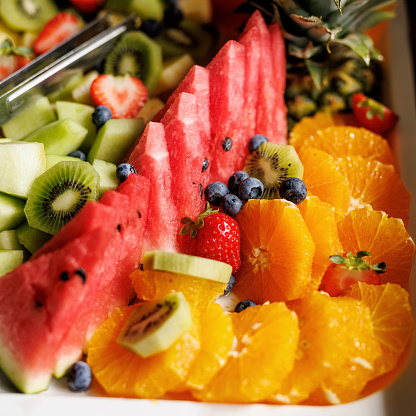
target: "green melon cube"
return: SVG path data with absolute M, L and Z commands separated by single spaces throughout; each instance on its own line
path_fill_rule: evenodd
M 16 230 L 18 240 L 29 252 L 33 254 L 40 248 L 53 236 L 40 230 L 36 229 L 32 227 L 26 222 L 22 223 Z
M 74 162 L 75 161 L 79 161 L 80 159 L 75 157 L 67 156 L 47 155 L 45 155 L 46 165 L 46 170 L 50 169 L 53 166 L 62 161 L 70 161 Z
M 2 125 L 3 136 L 14 140 L 18 140 L 28 135 L 39 128 L 56 120 L 56 115 L 47 97 L 42 97 L 35 102 L 6 123 Z
M 23 245 L 18 241 L 16 230 L 5 230 L 0 232 L 0 250 L 23 250 Z
M 19 141 L 12 141 L 14 142 L 0 144 L 0 192 L 16 196 L 22 198 L 27 198 L 29 190 L 34 180 L 46 171 L 46 164 L 44 150 L 44 145 L 41 143 L 30 143 Z
M 79 149 L 85 153 L 88 153 L 94 141 L 96 135 L 97 129 L 95 125 L 92 120 L 92 115 L 96 109 L 94 107 L 87 105 L 73 102 L 65 101 L 56 101 L 56 108 L 59 121 L 68 118 L 78 123 L 89 131 Z
M 123 158 L 133 145 L 138 137 L 142 134 L 145 126 L 143 119 L 109 119 L 99 130 L 93 145 L 88 155 L 88 161 L 92 164 L 95 159 L 103 160 L 112 163 L 116 165 L 120 164 Z
M 0 192 L 0 231 L 14 229 L 22 223 L 25 219 L 24 209 L 25 205 L 25 201 Z
M 116 190 L 118 186 L 119 182 L 116 175 L 116 171 L 117 167 L 115 164 L 104 161 L 97 159 L 95 159 L 92 164 L 93 168 L 97 171 L 100 177 L 99 188 L 99 192 L 100 196 L 108 190 L 113 189 L 111 190 Z
M 39 129 L 22 139 L 26 142 L 32 142 L 43 143 L 45 154 L 49 154 L 65 156 L 71 152 L 78 149 L 84 140 L 88 133 L 88 130 L 76 122 L 70 119 L 63 120 L 59 120 L 49 124 Z
M 23 263 L 23 258 L 24 254 L 23 250 L 0 250 L 0 277 L 1 277 L 15 269 L 19 265 Z

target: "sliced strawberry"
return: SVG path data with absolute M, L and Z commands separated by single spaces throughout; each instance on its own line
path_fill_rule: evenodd
M 18 58 L 14 55 L 1 55 L 0 58 L 0 81 L 6 78 L 18 69 L 19 69 L 17 59 Z
M 16 56 L 17 60 L 18 69 L 19 69 L 25 66 L 31 62 L 31 58 L 30 57 L 20 56 Z
M 381 284 L 380 274 L 385 272 L 386 265 L 384 262 L 373 265 L 369 264 L 361 258 L 365 256 L 370 256 L 370 253 L 363 251 L 359 251 L 355 257 L 350 251 L 345 258 L 339 255 L 330 256 L 330 260 L 335 264 L 329 266 L 323 277 L 319 290 L 322 290 L 326 292 L 331 296 L 338 296 L 348 289 L 352 285 L 358 282 L 363 282 L 369 284 L 373 284 L 377 285 Z
M 73 5 L 80 11 L 86 13 L 92 13 L 96 11 L 102 6 L 105 1 L 106 0 L 70 0 Z
M 44 53 L 53 48 L 73 35 L 79 30 L 82 25 L 81 20 L 72 13 L 64 12 L 60 12 L 47 22 L 33 44 L 33 50 L 38 55 Z
M 118 76 L 114 76 L 110 74 L 104 74 L 97 77 L 93 82 L 91 86 L 91 96 L 96 106 L 103 105 L 109 107 L 114 118 L 134 118 L 144 105 L 148 98 L 148 90 L 144 83 L 139 79 L 130 75 Z

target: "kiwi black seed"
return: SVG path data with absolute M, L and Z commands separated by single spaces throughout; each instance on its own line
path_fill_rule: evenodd
M 50 234 L 55 234 L 83 208 L 88 201 L 96 200 L 98 196 L 98 192 L 99 176 L 95 169 L 87 162 L 79 161 L 74 162 L 62 161 L 53 166 L 44 173 L 35 179 L 28 196 L 27 202 L 24 209 L 29 225 L 35 228 Z
M 293 146 L 273 143 L 269 142 L 265 142 L 258 147 L 254 152 L 250 154 L 246 161 L 244 169 L 250 176 L 260 179 L 264 186 L 264 190 L 263 199 L 274 199 L 279 198 L 279 191 L 280 183 L 285 179 L 289 177 L 297 177 L 302 180 L 303 174 L 303 166 Z
M 144 83 L 151 94 L 158 81 L 162 70 L 162 51 L 160 47 L 157 43 L 144 33 L 140 31 L 131 31 L 123 35 L 107 56 L 104 69 L 106 73 L 110 73 L 116 75 L 123 75 L 128 74 L 140 78 Z
M 9 0 L 0 2 L 0 18 L 9 27 L 18 31 L 38 32 L 43 28 L 44 24 L 57 14 L 59 11 L 53 0 Z

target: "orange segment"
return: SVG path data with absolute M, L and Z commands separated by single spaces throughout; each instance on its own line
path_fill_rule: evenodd
M 375 377 L 393 370 L 396 366 L 401 355 L 405 350 L 410 340 L 414 330 L 414 322 L 411 309 L 409 297 L 409 293 L 398 285 L 389 283 L 381 285 L 370 285 L 363 283 L 359 283 L 354 285 L 346 292 L 345 296 L 349 296 L 362 301 L 370 308 L 372 325 L 375 336 L 381 347 L 382 351 L 381 357 L 376 362 Z
M 247 202 L 239 213 L 236 218 L 240 228 L 241 242 L 241 267 L 235 276 L 237 280 L 233 290 L 240 299 L 251 299 L 257 303 L 295 299 L 303 296 L 311 280 L 311 270 L 315 247 L 310 233 L 296 205 L 282 199 L 267 200 L 253 199 Z
M 391 164 L 396 166 L 396 161 L 391 149 L 386 139 L 366 129 L 348 126 L 333 126 L 318 131 L 307 137 L 302 137 L 302 140 L 294 140 L 290 139 L 289 143 L 293 145 L 298 152 L 300 148 L 316 148 L 336 157 L 359 156 L 373 160 L 377 160 L 385 164 Z
M 91 367 L 95 378 L 110 396 L 125 397 L 158 398 L 164 396 L 166 392 L 176 389 L 185 381 L 191 365 L 200 347 L 198 313 L 193 308 L 193 316 L 194 324 L 192 329 L 187 332 L 166 351 L 147 358 L 143 358 L 119 345 L 116 340 L 127 318 L 139 305 L 117 309 L 96 331 L 91 339 L 87 361 Z
M 201 312 L 200 320 L 201 328 L 201 348 L 191 367 L 186 384 L 189 388 L 202 389 L 212 378 L 226 363 L 229 352 L 233 344 L 234 335 L 231 317 L 230 313 L 225 313 L 220 305 L 216 303 L 211 303 L 205 310 Z
M 343 402 L 351 400 L 351 395 L 356 396 L 365 385 L 370 376 L 376 357 L 380 355 L 380 349 L 375 339 L 371 326 L 370 311 L 363 303 L 350 298 L 333 298 L 323 292 L 315 292 L 306 298 L 292 302 L 290 306 L 298 314 L 300 330 L 299 341 L 294 368 L 282 384 L 281 388 L 275 391 L 270 399 L 282 403 L 298 403 L 306 399 L 315 391 L 314 400 L 310 404 Z M 340 385 L 334 381 L 339 378 L 346 384 Z
M 387 265 L 386 272 L 380 275 L 382 283 L 396 283 L 407 289 L 415 248 L 414 242 L 405 228 L 402 220 L 388 217 L 386 213 L 379 211 L 375 211 L 370 207 L 365 207 L 357 210 L 350 211 L 338 224 L 339 237 L 346 253 L 350 251 L 355 255 L 359 251 L 368 251 L 372 256 L 363 258 L 370 264 L 376 264 L 384 261 Z
M 241 312 L 231 314 L 235 336 L 235 341 L 226 364 L 214 377 L 203 390 L 194 392 L 195 397 L 205 401 L 234 402 L 252 402 L 261 401 L 271 394 L 293 368 L 297 343 L 299 334 L 298 321 L 295 313 L 290 311 L 284 303 L 272 303 L 247 308 Z
M 395 169 L 392 165 L 386 165 L 374 160 L 362 159 L 364 158 L 357 156 L 339 159 L 338 164 L 340 171 L 345 177 L 348 182 L 351 195 L 350 199 L 349 210 L 354 209 L 369 205 L 375 210 L 384 211 L 390 216 L 396 218 L 401 218 L 407 226 L 409 215 L 411 195 L 406 189 Z
M 148 270 L 144 271 L 136 270 L 130 276 L 133 282 L 133 286 L 139 299 L 148 300 L 152 300 L 163 296 L 173 291 L 181 291 L 191 305 L 198 306 L 202 308 L 214 301 L 223 294 L 227 284 L 206 279 L 198 278 L 186 275 L 160 271 Z
M 313 239 L 315 246 L 315 252 L 312 267 L 312 278 L 309 287 L 310 290 L 317 290 L 324 274 L 327 268 L 332 262 L 328 259 L 331 255 L 343 253 L 343 249 L 338 236 L 338 230 L 335 215 L 332 207 L 315 196 L 311 196 L 306 198 L 302 203 L 298 205 L 300 212 L 304 219 Z
M 301 148 L 299 152 L 299 157 L 304 167 L 304 171 L 303 180 L 307 188 L 309 194 L 318 196 L 322 200 L 332 205 L 339 213 L 344 214 L 348 212 L 350 197 L 350 193 L 348 183 L 344 175 L 341 174 L 334 158 L 327 153 L 317 149 L 311 148 Z

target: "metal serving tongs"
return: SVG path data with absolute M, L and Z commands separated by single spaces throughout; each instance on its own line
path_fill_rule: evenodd
M 10 76 L 0 83 L 0 126 L 16 115 L 40 97 L 50 94 L 61 88 L 71 76 L 89 70 L 102 60 L 111 49 L 122 34 L 135 28 L 136 16 L 130 16 L 116 26 L 111 26 L 108 16 L 104 15 L 91 21 L 79 32 L 68 40 L 57 47 L 35 59 L 30 63 Z

